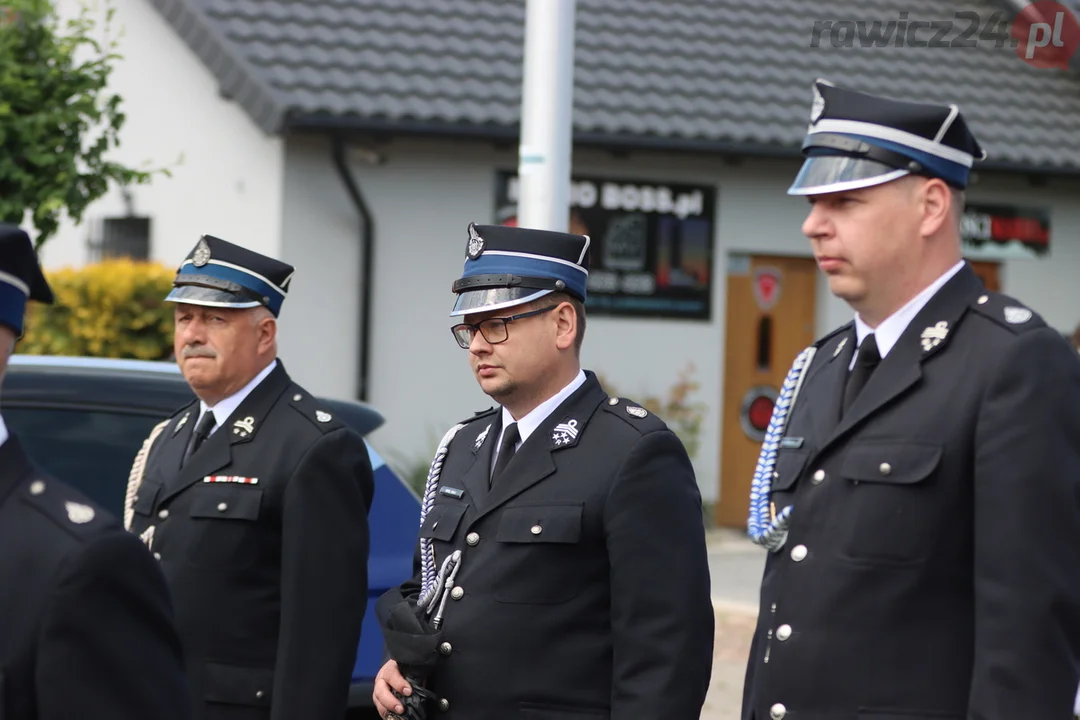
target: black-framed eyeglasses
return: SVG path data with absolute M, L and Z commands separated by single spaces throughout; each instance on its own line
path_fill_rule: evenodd
M 507 317 L 488 318 L 477 324 L 462 323 L 452 326 L 451 330 L 459 346 L 464 349 L 468 349 L 478 330 L 489 344 L 498 344 L 506 341 L 508 337 L 507 323 L 545 313 L 559 306 L 552 305 L 547 307 Z

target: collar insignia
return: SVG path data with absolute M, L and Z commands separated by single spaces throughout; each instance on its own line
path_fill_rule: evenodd
M 921 341 L 924 352 L 927 352 L 940 344 L 946 337 L 948 333 L 948 323 L 945 321 L 940 321 L 933 326 L 925 328 L 921 335 Z
M 554 428 L 552 438 L 553 441 L 556 446 L 564 446 L 576 440 L 578 433 L 578 421 L 571 418 L 561 423 Z
M 476 438 L 474 445 L 474 450 L 478 450 L 482 446 L 486 439 L 489 433 L 492 424 L 488 424 L 481 434 Z
M 186 423 L 188 421 L 190 413 L 186 413 L 179 421 L 174 429 L 173 433 L 174 437 Z
M 254 427 L 255 419 L 251 415 L 241 420 L 236 421 L 233 426 L 233 433 L 244 439 L 254 432 Z
M 846 345 L 848 339 L 845 335 L 841 340 L 835 349 L 832 357 L 837 357 Z

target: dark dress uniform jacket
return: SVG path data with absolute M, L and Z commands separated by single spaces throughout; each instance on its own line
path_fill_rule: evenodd
M 197 718 L 271 718 L 275 720 L 343 717 L 367 599 L 368 513 L 373 495 L 373 471 L 363 439 L 317 403 L 304 389 L 292 382 L 280 363 L 181 467 L 181 461 L 199 414 L 198 402 L 180 411 L 160 433 L 149 452 L 143 480 L 134 501 L 131 530 L 144 538 L 158 558 L 172 591 L 186 656 Z
M 188 720 L 190 709 L 182 656 L 166 584 L 154 560 L 138 540 L 125 531 L 119 521 L 72 488 L 40 472 L 29 461 L 15 436 L 0 445 L 0 717 L 4 720 L 68 720 L 72 718 L 107 718 L 111 720 Z
M 841 420 L 841 398 L 856 339 L 851 324 L 823 339 L 794 406 L 777 459 L 776 510 L 793 504 L 790 532 L 783 547 L 768 558 L 762 585 L 760 611 L 745 683 L 743 718 L 802 720 L 1032 720 L 1070 717 L 1078 681 L 1080 650 L 1080 363 L 1058 333 L 1014 300 L 987 290 L 966 265 L 918 312 Z
M 641 419 L 627 412 L 633 403 L 608 399 L 592 372 L 584 384 L 548 416 L 520 447 L 490 492 L 488 476 L 501 429 L 501 410 L 493 409 L 473 418 L 454 436 L 441 473 L 439 494 L 419 533 L 433 541 L 436 568 L 456 549 L 463 555 L 444 615 L 442 657 L 427 685 L 443 702 L 436 716 L 464 720 L 507 720 L 698 718 L 710 679 L 714 625 L 700 495 L 691 464 L 681 441 L 652 413 Z M 419 575 L 401 589 L 414 603 L 419 592 Z

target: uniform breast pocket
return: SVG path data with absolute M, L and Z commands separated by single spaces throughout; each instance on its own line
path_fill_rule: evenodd
M 258 557 L 259 533 L 257 525 L 262 509 L 263 490 L 254 488 L 207 484 L 195 487 L 189 514 L 191 536 L 187 538 L 187 561 L 194 566 L 213 569 L 243 569 L 251 566 Z M 185 536 L 189 530 L 177 528 L 169 531 Z
M 163 485 L 159 482 L 144 481 L 137 490 L 133 501 L 132 508 L 135 515 L 147 517 L 151 516 L 154 511 L 157 498 Z
M 452 542 L 465 512 L 468 507 L 467 503 L 452 502 L 436 504 L 432 507 L 421 526 L 418 537 L 431 540 L 436 553 L 437 560 L 440 561 L 448 548 L 448 544 Z
M 581 551 L 583 507 L 579 504 L 507 507 L 502 513 L 495 539 L 500 544 L 499 552 L 506 555 L 506 561 L 500 559 L 499 566 L 508 569 L 499 578 L 495 587 L 495 599 L 500 602 L 514 603 L 554 604 L 568 601 L 577 595 L 588 574 Z
M 881 440 L 853 445 L 842 461 L 841 474 L 851 485 L 851 514 L 842 520 L 848 528 L 842 552 L 850 559 L 881 563 L 902 564 L 919 562 L 925 559 L 932 550 L 935 535 L 927 529 L 939 512 L 940 501 L 936 474 L 943 452 L 942 446 L 931 443 Z

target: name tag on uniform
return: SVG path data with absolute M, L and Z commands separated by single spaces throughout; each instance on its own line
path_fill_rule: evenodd
M 455 498 L 461 498 L 463 495 L 463 490 L 446 486 L 442 486 L 440 489 L 440 494 L 441 494 Z
M 252 484 L 257 484 L 259 479 L 239 476 L 206 476 L 202 481 L 206 483 L 229 483 Z
M 804 438 L 800 437 L 783 437 L 780 442 L 780 448 L 785 449 L 797 449 L 802 447 L 804 443 Z

